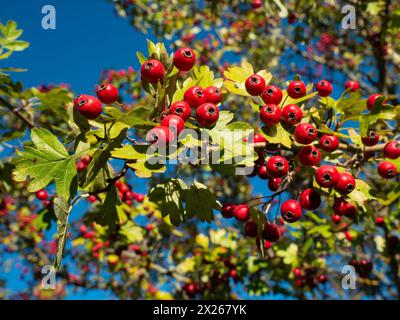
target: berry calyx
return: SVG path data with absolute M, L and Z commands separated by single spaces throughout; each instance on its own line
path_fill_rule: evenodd
M 261 96 L 261 97 L 265 104 L 271 104 L 280 105 L 278 104 L 282 101 L 283 95 L 283 94 L 281 90 L 278 86 L 273 85 L 270 85 L 266 86 Z
M 334 186 L 338 180 L 339 174 L 337 170 L 334 166 L 328 165 L 323 165 L 316 170 L 315 175 L 316 182 L 322 187 L 325 188 L 329 188 Z
M 220 89 L 214 86 L 211 86 L 204 88 L 204 90 L 203 90 L 206 97 L 206 102 L 212 103 L 216 105 L 220 103 L 222 99 L 222 93 Z
M 96 94 L 98 98 L 102 103 L 107 104 L 111 104 L 117 101 L 119 96 L 119 92 L 117 88 L 112 84 L 108 83 L 106 83 L 96 87 Z
M 191 109 L 188 103 L 184 101 L 175 101 L 171 106 L 169 113 L 172 114 L 176 115 L 182 118 L 183 121 L 185 122 L 190 118 L 191 114 Z
M 297 221 L 301 218 L 302 214 L 302 210 L 300 204 L 295 200 L 287 200 L 282 204 L 281 209 L 281 215 L 284 220 L 289 223 L 293 223 Z
M 202 88 L 198 86 L 192 86 L 185 91 L 184 96 L 184 101 L 188 103 L 191 108 L 196 108 L 205 103 L 206 103 L 206 96 Z
M 73 102 L 74 106 L 74 107 L 81 115 L 87 119 L 94 119 L 98 117 L 101 113 L 102 111 L 102 105 L 101 103 L 96 97 L 84 94 L 82 94 L 75 98 Z
M 377 97 L 378 98 L 383 96 L 380 94 L 373 94 L 369 96 L 367 100 L 367 106 L 368 110 L 372 110 L 374 108 Z
M 382 161 L 378 166 L 378 172 L 381 177 L 389 179 L 396 177 L 398 174 L 398 170 L 396 166 L 392 163 L 387 161 Z
M 301 148 L 298 154 L 298 157 L 300 161 L 303 166 L 313 166 L 318 165 L 321 159 L 321 154 L 319 150 L 314 146 L 309 145 Z
M 266 240 L 271 242 L 275 242 L 278 241 L 280 237 L 280 233 L 279 228 L 276 224 L 265 223 L 264 226 L 262 234 L 265 241 Z
M 357 91 L 360 87 L 358 82 L 352 80 L 348 80 L 345 84 L 345 90 L 350 89 L 351 92 L 353 92 Z
M 297 125 L 295 129 L 294 134 L 295 141 L 301 144 L 309 144 L 314 141 L 317 136 L 317 130 L 313 125 L 306 123 L 301 123 Z
M 266 86 L 266 83 L 263 77 L 257 74 L 253 74 L 246 79 L 245 83 L 246 91 L 252 96 L 258 96 L 262 94 Z
M 146 141 L 150 143 L 161 147 L 164 146 L 168 145 L 174 138 L 173 134 L 168 127 L 162 126 L 161 125 L 155 127 L 148 131 L 146 137 Z
M 259 115 L 260 115 L 260 119 L 264 124 L 268 126 L 272 126 L 277 125 L 280 121 L 282 113 L 281 109 L 276 105 L 271 104 L 269 105 L 265 105 L 265 106 L 261 108 Z
M 300 195 L 299 202 L 301 207 L 307 210 L 313 210 L 318 209 L 321 204 L 321 197 L 317 190 L 311 189 L 305 189 Z
M 369 131 L 368 136 L 366 137 L 362 137 L 362 143 L 366 146 L 372 146 L 376 145 L 379 141 L 380 137 L 379 134 L 378 134 L 373 131 Z
M 336 183 L 334 187 L 334 189 L 338 192 L 342 194 L 348 194 L 352 192 L 355 188 L 356 186 L 356 182 L 352 174 L 348 172 L 342 172 L 344 173 L 339 173 L 337 182 Z
M 269 158 L 267 162 L 267 169 L 270 176 L 276 178 L 280 178 L 284 176 L 288 173 L 289 167 L 288 161 L 283 157 L 281 156 L 274 156 L 270 158 Z
M 325 97 L 329 96 L 332 92 L 332 85 L 329 81 L 325 80 L 320 80 L 316 85 L 316 90 L 318 91 L 318 95 L 321 97 Z
M 339 140 L 336 136 L 332 135 L 323 135 L 319 141 L 319 145 L 321 149 L 327 152 L 332 152 L 338 148 L 339 146 Z
M 197 108 L 195 117 L 197 121 L 201 127 L 210 127 L 214 125 L 217 121 L 219 117 L 219 110 L 217 106 L 211 103 L 204 103 Z
M 293 125 L 298 124 L 301 120 L 303 116 L 303 112 L 302 111 L 297 105 L 293 104 L 287 104 L 282 110 L 282 114 L 281 121 L 289 125 Z
M 396 159 L 400 157 L 400 142 L 398 141 L 389 141 L 385 146 L 383 150 L 384 157 L 391 159 Z
M 169 128 L 171 132 L 178 135 L 184 128 L 185 126 L 184 122 L 182 118 L 176 115 L 168 115 L 164 117 L 161 123 L 161 127 L 162 126 Z
M 162 80 L 165 74 L 165 69 L 163 64 L 159 61 L 154 59 L 150 59 L 142 64 L 141 69 L 141 78 L 152 84 L 154 84 Z
M 236 205 L 233 211 L 233 213 L 236 219 L 240 221 L 247 221 L 250 215 L 250 209 L 248 205 L 244 204 L 239 204 L 241 205 Z
M 39 200 L 47 200 L 48 196 L 48 194 L 46 190 L 42 189 L 40 191 L 39 189 L 36 193 L 36 198 Z
M 183 71 L 189 71 L 194 66 L 196 57 L 195 54 L 192 49 L 185 47 L 187 48 L 182 48 L 176 51 L 174 55 L 173 61 L 174 65 L 178 70 Z
M 306 95 L 306 87 L 303 81 L 295 80 L 289 83 L 287 91 L 288 95 L 293 99 L 297 99 L 302 97 Z

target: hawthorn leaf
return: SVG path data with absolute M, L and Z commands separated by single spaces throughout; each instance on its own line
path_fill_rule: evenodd
M 267 139 L 269 143 L 277 144 L 281 144 L 287 148 L 291 148 L 292 144 L 292 141 L 290 137 L 290 133 L 283 128 L 281 124 L 279 124 L 275 126 L 263 126 L 261 129 L 261 134 Z
M 68 203 L 63 197 L 56 197 L 54 200 L 54 212 L 57 219 L 57 240 L 58 238 L 56 258 L 53 265 L 56 270 L 60 269 L 62 257 L 64 250 L 67 238 L 68 228 L 68 220 L 70 212 L 72 208 Z
M 110 230 L 115 230 L 117 224 L 119 220 L 118 212 L 117 211 L 117 207 L 120 203 L 115 185 L 112 185 L 108 191 L 106 195 L 105 199 L 100 210 L 96 216 L 96 222 L 102 226 L 108 226 Z

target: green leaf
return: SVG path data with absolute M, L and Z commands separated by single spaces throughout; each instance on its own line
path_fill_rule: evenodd
M 158 124 L 148 120 L 150 115 L 150 110 L 142 106 L 138 106 L 129 112 L 124 112 L 114 107 L 105 107 L 104 110 L 105 114 L 114 120 L 115 120 L 124 124 L 126 128 L 134 127 L 137 128 L 152 128 Z
M 261 134 L 267 139 L 269 143 L 277 144 L 281 144 L 287 148 L 291 148 L 292 144 L 292 141 L 290 137 L 290 133 L 284 129 L 281 125 L 282 124 L 279 124 L 275 126 L 263 126 L 261 129 Z
M 117 224 L 119 220 L 118 212 L 117 211 L 117 207 L 120 203 L 118 197 L 117 190 L 115 186 L 116 185 L 112 185 L 107 193 L 106 197 L 102 206 L 96 217 L 96 222 L 103 226 L 108 226 L 110 231 L 115 230 Z
M 70 212 L 72 207 L 70 206 L 64 198 L 60 197 L 56 197 L 54 200 L 54 212 L 56 216 L 57 220 L 57 236 L 58 240 L 56 257 L 54 263 L 54 267 L 57 271 L 60 268 L 61 264 L 62 257 L 64 250 L 67 238 L 68 228 L 68 220 Z
M 120 234 L 124 235 L 130 243 L 134 243 L 142 241 L 144 237 L 143 234 L 143 229 L 135 225 L 132 221 L 129 221 L 121 227 Z

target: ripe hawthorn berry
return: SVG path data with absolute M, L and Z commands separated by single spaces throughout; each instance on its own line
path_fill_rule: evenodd
M 271 177 L 268 181 L 268 188 L 272 191 L 276 191 L 280 188 L 282 180 L 281 178 L 275 178 Z
M 142 203 L 144 200 L 144 195 L 139 193 L 135 193 L 133 196 L 134 200 L 140 203 Z
M 81 172 L 87 168 L 87 164 L 82 161 L 78 161 L 76 164 L 76 170 L 79 172 Z
M 260 118 L 260 119 L 265 125 L 270 126 L 274 126 L 278 124 L 280 122 L 281 118 L 282 112 L 279 106 L 271 104 L 262 107 L 259 114 Z
M 305 123 L 301 123 L 297 125 L 295 129 L 294 134 L 295 141 L 301 144 L 309 144 L 314 141 L 317 136 L 317 129 L 311 124 Z
M 398 171 L 396 166 L 392 163 L 387 161 L 382 161 L 378 166 L 378 172 L 381 177 L 389 179 L 396 177 L 398 175 Z
M 339 140 L 336 136 L 332 135 L 323 135 L 319 141 L 319 145 L 321 149 L 327 152 L 332 152 L 338 148 L 339 144 Z
M 236 205 L 233 211 L 233 213 L 237 220 L 242 221 L 247 221 L 250 215 L 250 209 L 248 205 L 246 204 L 238 204 L 240 205 Z
M 183 71 L 189 71 L 194 66 L 196 57 L 195 54 L 192 49 L 191 49 L 187 47 L 186 48 L 182 48 L 176 51 L 174 55 L 173 60 L 174 65 L 178 70 Z
M 385 146 L 383 150 L 384 156 L 385 157 L 391 159 L 396 159 L 400 157 L 400 142 L 398 141 L 389 141 Z
M 169 128 L 171 133 L 172 132 L 178 134 L 183 130 L 185 126 L 184 122 L 182 118 L 176 115 L 167 115 L 162 119 L 161 126 L 163 126 Z
M 102 105 L 101 103 L 96 97 L 84 94 L 82 94 L 77 97 L 73 100 L 74 107 L 81 115 L 87 119 L 94 119 L 98 117 L 101 113 L 102 111 Z
M 307 210 L 313 210 L 318 209 L 321 203 L 321 197 L 317 190 L 311 189 L 305 189 L 300 195 L 299 202 L 302 208 L 303 208 Z
M 255 133 L 253 139 L 253 143 L 267 143 L 267 139 L 260 133 Z
M 256 222 L 251 219 L 249 219 L 244 225 L 244 232 L 245 236 L 252 237 L 256 237 L 258 233 L 258 227 L 256 223 Z
M 271 242 L 275 242 L 279 240 L 280 236 L 280 232 L 279 228 L 276 224 L 266 223 L 265 222 L 262 234 L 265 241 L 266 240 Z
M 383 96 L 380 94 L 373 94 L 369 96 L 367 100 L 367 106 L 368 110 L 372 110 L 374 108 L 377 97 L 378 98 Z
M 199 289 L 197 284 L 195 283 L 186 283 L 183 287 L 183 289 L 189 297 L 190 296 L 195 296 L 198 292 Z
M 385 225 L 385 221 L 383 217 L 376 217 L 375 220 L 375 224 L 378 226 L 383 227 Z
M 222 99 L 222 93 L 220 89 L 214 86 L 209 86 L 205 88 L 203 90 L 206 97 L 206 102 L 212 103 L 216 105 L 220 103 Z
M 88 198 L 88 200 L 90 203 L 94 203 L 98 200 L 96 196 L 92 195 L 91 194 Z
M 154 84 L 162 80 L 165 74 L 165 68 L 163 64 L 159 61 L 154 59 L 150 59 L 142 64 L 141 69 L 141 77 L 148 82 L 152 84 Z
M 106 83 L 96 87 L 96 94 L 98 98 L 102 103 L 107 104 L 111 104 L 117 101 L 119 96 L 119 92 L 118 90 L 113 84 L 109 83 Z
M 91 162 L 92 158 L 88 155 L 83 156 L 80 160 L 81 161 L 85 164 L 87 165 Z
M 302 209 L 299 203 L 295 200 L 287 200 L 282 204 L 281 209 L 281 215 L 284 220 L 285 221 L 289 223 L 293 223 L 297 221 L 301 218 L 302 214 Z
M 229 203 L 224 203 L 222 206 L 221 211 L 221 215 L 225 218 L 231 218 L 235 215 L 234 214 L 233 212 L 236 206 L 235 204 Z
M 260 178 L 266 180 L 269 178 L 268 169 L 267 171 L 267 166 L 265 165 L 261 165 L 258 169 L 257 173 Z
M 343 173 L 339 173 L 337 182 L 336 183 L 334 187 L 334 189 L 338 192 L 342 194 L 348 194 L 352 192 L 355 188 L 356 186 L 356 182 L 352 174 L 348 172 L 341 172 Z
M 324 188 L 328 188 L 333 187 L 336 183 L 338 179 L 339 174 L 337 170 L 334 166 L 328 165 L 323 165 L 316 170 L 315 175 L 316 182 L 322 187 Z
M 284 176 L 288 173 L 289 165 L 285 157 L 279 156 L 273 156 L 267 160 L 267 169 L 270 176 L 276 178 L 280 178 Z
M 39 189 L 36 193 L 36 198 L 39 200 L 47 200 L 48 196 L 48 194 L 46 190 L 42 189 L 40 191 Z
M 357 91 L 360 87 L 358 82 L 352 80 L 348 80 L 345 84 L 345 90 L 350 89 L 351 92 L 353 92 Z
M 336 214 L 333 214 L 331 217 L 331 218 L 334 223 L 339 223 L 341 220 L 341 216 Z
M 332 92 L 332 85 L 329 81 L 325 80 L 320 80 L 316 85 L 316 90 L 318 91 L 318 95 L 322 97 L 326 97 L 330 95 Z
M 303 112 L 302 111 L 297 105 L 293 104 L 287 104 L 282 110 L 282 114 L 281 118 L 282 122 L 283 122 L 289 125 L 293 125 L 298 124 L 301 120 L 303 116 Z
M 185 91 L 184 96 L 184 101 L 188 103 L 191 108 L 196 108 L 205 103 L 206 103 L 206 96 L 202 88 L 198 86 L 192 86 Z
M 185 122 L 190 118 L 191 114 L 191 109 L 188 103 L 184 101 L 177 101 L 172 104 L 170 110 L 169 108 L 169 113 L 172 114 L 176 115 L 182 118 L 183 121 Z
M 301 97 L 305 96 L 307 90 L 305 85 L 303 81 L 298 80 L 294 80 L 289 83 L 287 90 L 288 95 L 292 98 L 295 99 L 301 98 Z
M 318 165 L 321 159 L 321 154 L 319 150 L 314 146 L 308 145 L 301 148 L 298 154 L 298 157 L 300 161 L 303 166 L 313 166 Z
M 217 121 L 219 117 L 219 110 L 217 106 L 211 103 L 204 103 L 197 108 L 195 118 L 196 116 L 196 121 L 198 122 L 201 127 L 210 127 L 214 125 Z
M 252 96 L 258 96 L 262 94 L 266 86 L 266 83 L 263 77 L 257 74 L 253 74 L 246 79 L 245 83 L 246 91 Z
M 288 15 L 287 20 L 288 18 L 288 23 L 290 24 L 294 24 L 297 20 L 297 14 L 294 12 L 290 12 Z
M 357 211 L 356 207 L 352 204 L 346 201 L 345 199 L 341 198 L 336 198 L 335 200 L 332 208 L 333 208 L 335 214 L 341 216 L 345 216 L 349 218 L 353 218 L 356 215 Z
M 380 135 L 373 131 L 369 131 L 368 136 L 366 137 L 362 137 L 362 143 L 366 146 L 372 146 L 376 145 L 379 141 Z
M 174 137 L 172 132 L 170 131 L 168 127 L 162 126 L 160 125 L 155 127 L 148 131 L 146 137 L 146 141 L 152 144 L 154 144 L 161 147 L 164 146 L 168 145 L 169 143 L 173 141 Z
M 255 10 L 261 7 L 262 5 L 262 0 L 253 0 L 252 5 L 253 9 Z
M 282 101 L 283 95 L 283 94 L 281 90 L 278 86 L 274 85 L 269 85 L 267 86 L 266 86 L 262 94 L 261 93 L 261 97 L 265 104 L 271 104 L 280 105 L 278 104 Z

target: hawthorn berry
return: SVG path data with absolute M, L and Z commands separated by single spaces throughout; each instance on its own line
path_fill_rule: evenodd
M 343 232 L 344 235 L 347 241 L 351 242 L 353 241 L 353 237 L 351 233 L 347 230 Z
M 251 219 L 249 219 L 244 225 L 244 232 L 245 236 L 252 237 L 256 237 L 258 233 L 258 227 L 256 223 Z
M 287 90 L 288 95 L 293 99 L 297 99 L 302 97 L 305 96 L 307 90 L 305 85 L 303 81 L 298 80 L 294 80 L 289 83 Z
M 36 198 L 39 200 L 47 200 L 48 196 L 48 194 L 46 190 L 42 189 L 40 191 L 39 189 L 36 193 Z
M 119 96 L 119 92 L 117 88 L 112 84 L 108 83 L 106 83 L 96 87 L 96 94 L 98 98 L 102 103 L 107 104 L 111 104 L 117 101 Z
M 84 94 L 82 94 L 75 98 L 73 102 L 74 106 L 74 107 L 81 115 L 87 119 L 94 119 L 98 117 L 101 113 L 102 111 L 102 105 L 101 103 L 96 97 Z
M 262 94 L 266 86 L 266 83 L 263 77 L 257 74 L 253 74 L 246 79 L 245 83 L 246 91 L 252 96 L 258 96 Z
M 185 122 L 190 118 L 191 114 L 191 109 L 188 103 L 184 101 L 177 101 L 172 104 L 170 110 L 169 108 L 169 113 L 172 114 L 176 115 L 182 118 L 183 121 Z
M 268 169 L 267 171 L 267 166 L 265 165 L 261 165 L 258 169 L 257 173 L 260 178 L 265 180 L 269 178 Z
M 280 236 L 280 232 L 279 228 L 276 224 L 266 223 L 265 222 L 262 234 L 265 241 L 266 240 L 271 242 L 275 242 L 279 240 Z
M 195 283 L 186 283 L 183 287 L 183 289 L 186 293 L 187 295 L 192 296 L 196 295 L 198 293 L 198 289 L 199 289 L 197 284 Z
M 255 135 L 254 133 L 253 143 L 267 143 L 267 139 L 260 133 L 256 133 Z
M 396 177 L 398 175 L 398 171 L 396 166 L 392 163 L 387 161 L 382 161 L 378 166 L 378 172 L 381 177 L 389 179 Z
M 141 69 L 141 77 L 148 82 L 152 84 L 154 84 L 162 80 L 165 74 L 165 68 L 163 64 L 159 61 L 154 59 L 150 59 L 142 64 Z
M 285 221 L 289 223 L 293 223 L 297 221 L 301 218 L 302 214 L 302 209 L 299 203 L 295 200 L 287 200 L 282 204 L 281 209 L 281 215 L 284 220 Z
M 311 189 L 305 189 L 300 195 L 299 202 L 301 207 L 307 210 L 314 210 L 318 208 L 321 204 L 321 197 L 317 190 Z
M 92 158 L 88 155 L 83 156 L 80 160 L 82 162 L 87 165 L 91 162 Z
M 134 200 L 140 203 L 142 203 L 144 200 L 144 195 L 139 193 L 135 193 L 133 196 Z
M 222 205 L 221 212 L 222 216 L 225 218 L 232 218 L 234 215 L 234 210 L 236 206 L 237 205 L 235 205 L 231 203 L 225 203 Z
M 209 86 L 205 88 L 203 90 L 206 97 L 206 102 L 212 103 L 216 105 L 220 103 L 222 99 L 222 93 L 220 89 L 214 86 Z
M 195 54 L 192 49 L 185 47 L 187 48 L 182 48 L 176 51 L 174 55 L 173 60 L 174 65 L 178 70 L 183 71 L 189 71 L 194 66 L 196 57 Z
M 345 199 L 341 198 L 336 198 L 335 200 L 332 208 L 333 208 L 335 214 L 341 216 L 347 216 L 348 218 L 352 218 L 356 215 L 357 211 L 356 207 L 352 204 L 346 201 Z
M 357 91 L 360 87 L 358 82 L 352 80 L 348 80 L 345 84 L 345 90 L 350 89 L 351 92 L 353 92 Z
M 289 125 L 293 125 L 297 124 L 301 121 L 303 114 L 302 110 L 296 105 L 294 104 L 287 104 L 282 110 L 282 114 L 281 121 Z
M 321 149 L 327 152 L 332 152 L 338 148 L 339 146 L 339 140 L 336 136 L 332 135 L 323 135 L 319 141 L 319 145 Z
M 381 226 L 381 227 L 385 225 L 385 221 L 383 217 L 376 217 L 375 219 L 375 223 L 377 226 Z
M 400 142 L 398 141 L 389 141 L 385 146 L 383 150 L 384 156 L 385 157 L 391 159 L 396 159 L 400 157 Z
M 288 161 L 284 157 L 280 156 L 273 156 L 267 160 L 267 170 L 270 176 L 276 178 L 280 178 L 284 176 L 288 173 L 289 167 Z
M 217 121 L 219 117 L 219 108 L 215 105 L 211 103 L 204 103 L 197 108 L 195 118 L 196 116 L 196 121 L 198 122 L 201 127 L 210 127 L 214 125 Z
M 380 135 L 373 131 L 369 131 L 368 136 L 366 137 L 362 137 L 362 143 L 366 146 L 372 146 L 376 145 L 379 141 Z
M 79 173 L 80 172 L 86 169 L 87 168 L 87 164 L 82 161 L 78 161 L 76 164 L 76 169 Z
M 300 161 L 303 166 L 313 166 L 318 165 L 321 159 L 321 154 L 319 150 L 314 146 L 308 145 L 301 148 L 298 154 L 298 157 Z
M 281 178 L 275 178 L 271 177 L 268 182 L 268 188 L 272 191 L 276 191 L 280 188 L 282 180 Z
M 206 96 L 202 88 L 198 86 L 192 86 L 185 91 L 184 96 L 184 101 L 189 104 L 190 108 L 196 108 L 205 103 L 206 103 Z
M 373 94 L 369 96 L 367 100 L 367 106 L 368 110 L 372 110 L 374 108 L 377 97 L 378 98 L 383 96 L 380 94 Z
M 303 276 L 303 271 L 299 268 L 294 268 L 292 271 L 295 276 L 298 277 L 298 278 Z
M 236 205 L 233 211 L 233 213 L 237 220 L 242 221 L 247 221 L 250 215 L 250 209 L 248 205 L 244 204 L 238 204 L 240 205 Z
M 301 144 L 309 144 L 315 140 L 317 136 L 317 129 L 311 124 L 305 123 L 301 123 L 296 126 L 294 133 L 294 137 L 295 141 Z
M 328 280 L 326 275 L 322 274 L 318 276 L 317 277 L 317 281 L 320 283 L 326 283 L 327 281 Z
M 261 7 L 262 5 L 262 0 L 253 0 L 252 5 L 253 9 L 255 10 Z
M 148 131 L 146 137 L 146 141 L 152 144 L 155 144 L 159 146 L 165 146 L 171 142 L 172 142 L 174 138 L 172 133 L 168 127 L 162 126 L 160 125 L 155 127 Z
M 326 97 L 330 95 L 332 92 L 332 85 L 329 81 L 325 80 L 320 80 L 316 85 L 316 90 L 318 91 L 318 95 L 322 97 Z
M 331 218 L 334 223 L 339 223 L 341 220 L 341 216 L 336 214 L 333 214 L 331 217 Z
M 270 104 L 262 107 L 259 114 L 260 118 L 260 119 L 264 124 L 268 126 L 272 126 L 276 125 L 280 122 L 282 113 L 281 109 L 276 105 Z
M 161 123 L 161 127 L 162 126 L 169 128 L 171 132 L 178 134 L 183 130 L 185 126 L 184 122 L 182 118 L 176 115 L 168 115 L 164 117 Z
M 316 182 L 322 187 L 324 188 L 328 188 L 333 187 L 336 183 L 338 179 L 339 174 L 337 170 L 334 166 L 328 165 L 323 165 L 316 170 L 315 175 Z
M 288 15 L 287 20 L 288 18 L 288 23 L 290 24 L 294 24 L 296 22 L 297 18 L 297 14 L 294 12 L 290 12 Z
M 335 184 L 334 189 L 338 192 L 342 194 L 348 194 L 352 192 L 355 188 L 356 184 L 356 182 L 352 174 L 348 172 L 341 172 L 343 173 L 339 173 L 337 182 Z
M 280 105 L 278 104 L 282 101 L 283 95 L 283 94 L 281 90 L 278 86 L 274 85 L 269 85 L 267 86 L 266 86 L 262 94 L 261 93 L 261 97 L 265 104 L 271 104 Z

